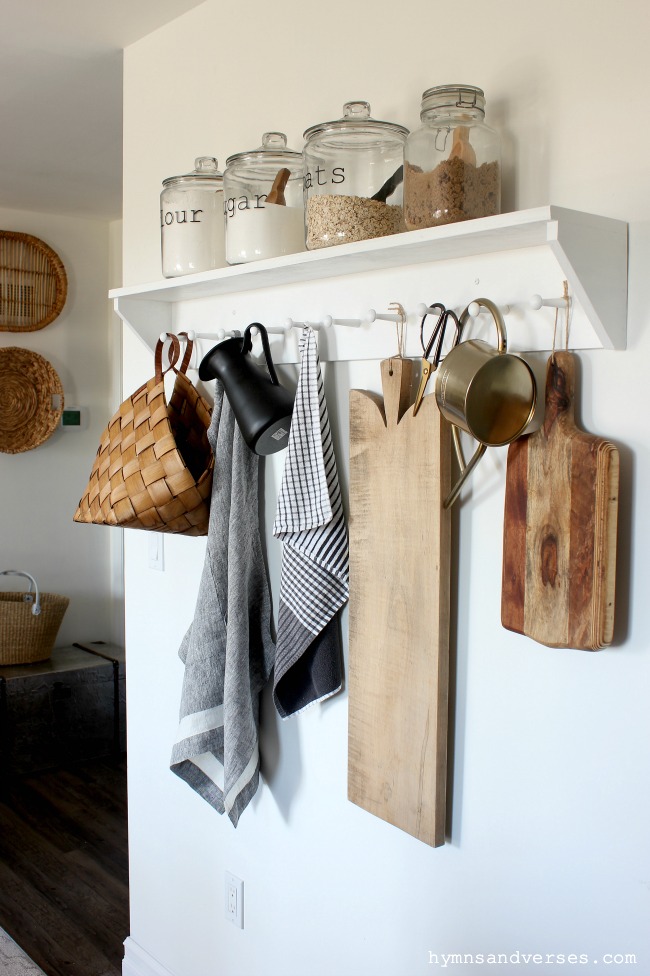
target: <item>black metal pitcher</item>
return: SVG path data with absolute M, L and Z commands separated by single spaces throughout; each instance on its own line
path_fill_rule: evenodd
M 292 413 L 295 396 L 279 383 L 271 356 L 267 331 L 261 323 L 251 323 L 246 329 L 243 336 L 225 340 L 212 348 L 202 360 L 199 369 L 199 378 L 204 381 L 217 378 L 221 381 L 244 439 L 253 452 L 259 455 L 269 455 L 279 451 L 287 446 Z M 252 328 L 257 328 L 261 337 L 268 373 L 254 362 L 250 354 L 252 347 Z

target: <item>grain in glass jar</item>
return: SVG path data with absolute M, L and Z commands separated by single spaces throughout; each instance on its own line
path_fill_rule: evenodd
M 219 172 L 217 158 L 204 156 L 196 158 L 194 171 L 184 175 L 171 177 L 164 180 L 160 200 L 162 270 L 164 277 L 173 277 L 223 267 L 225 263 L 225 241 L 223 203 L 223 175 Z
M 311 126 L 304 132 L 305 186 L 305 212 L 307 249 L 314 249 L 389 235 L 403 231 L 402 189 L 404 154 L 404 144 L 409 131 L 398 123 L 383 122 L 370 117 L 370 104 L 362 100 L 344 104 L 342 119 Z
M 485 124 L 485 93 L 479 88 L 467 85 L 446 85 L 431 88 L 423 92 L 420 117 L 423 125 L 408 136 L 405 151 L 404 189 L 404 216 L 406 229 L 413 230 L 500 213 L 501 182 L 500 141 L 497 132 Z
M 301 153 L 287 148 L 286 134 L 276 132 L 268 132 L 263 135 L 261 146 L 254 150 L 235 154 L 227 159 L 224 174 L 226 240 L 226 259 L 229 266 L 304 251 L 303 162 Z

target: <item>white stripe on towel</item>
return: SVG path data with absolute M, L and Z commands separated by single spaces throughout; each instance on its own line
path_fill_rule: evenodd
M 250 781 L 257 767 L 259 756 L 259 750 L 257 747 L 251 755 L 248 763 L 233 786 L 224 799 L 225 812 L 229 813 L 237 799 L 239 794 Z
M 188 714 L 179 721 L 177 741 L 195 735 L 211 731 L 223 727 L 224 721 L 224 713 L 223 704 L 209 709 L 195 713 Z
M 224 784 L 224 768 L 222 764 L 213 753 L 207 752 L 200 755 L 192 757 L 191 763 L 197 767 L 223 792 Z

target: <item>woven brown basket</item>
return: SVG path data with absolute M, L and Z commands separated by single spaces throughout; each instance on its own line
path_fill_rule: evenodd
M 168 405 L 165 394 L 162 355 L 163 342 L 158 341 L 155 354 L 155 375 L 120 406 L 103 433 L 87 487 L 74 516 L 74 521 L 143 529 L 194 536 L 207 535 L 214 459 L 207 435 L 211 419 L 211 407 L 193 386 L 185 374 L 192 353 L 192 343 L 188 341 L 182 364 L 176 374 L 173 392 Z M 174 368 L 180 349 L 178 338 L 173 335 L 169 368 Z
M 48 593 L 40 593 L 40 612 L 37 616 L 33 614 L 34 597 L 30 594 L 16 593 L 0 593 L 0 665 L 28 664 L 48 659 L 50 655 L 69 602 L 69 597 Z
M 59 376 L 49 361 L 39 354 L 19 347 L 7 347 L 0 350 L 0 452 L 15 454 L 36 448 L 51 436 L 58 426 L 64 406 L 64 392 Z M 53 396 L 58 397 L 58 403 L 54 401 Z
M 67 277 L 62 261 L 53 249 L 42 240 L 29 234 L 12 231 L 0 231 L 0 331 L 27 332 L 38 330 L 48 325 L 59 315 L 65 304 L 67 293 Z

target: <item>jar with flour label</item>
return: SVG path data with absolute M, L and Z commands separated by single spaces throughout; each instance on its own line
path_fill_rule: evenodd
M 204 156 L 196 158 L 194 172 L 164 179 L 160 202 L 162 269 L 164 277 L 173 277 L 225 267 L 225 243 L 223 193 L 223 175 L 218 169 L 217 158 Z
M 233 265 L 305 251 L 303 188 L 303 166 L 302 153 L 288 149 L 285 133 L 268 132 L 263 135 L 262 144 L 258 149 L 235 154 L 227 159 L 224 174 L 226 245 L 226 260 L 229 265 Z

